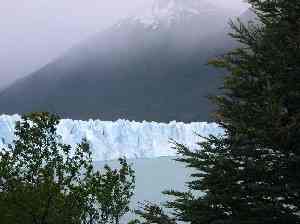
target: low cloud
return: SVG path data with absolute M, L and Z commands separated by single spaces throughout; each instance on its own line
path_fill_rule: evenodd
M 91 0 L 87 1 L 79 0 L 41 0 L 37 1 L 19 0 L 10 0 L 1 2 L 0 12 L 1 16 L 0 25 L 1 32 L 0 45 L 0 58 L 1 62 L 0 73 L 0 88 L 23 76 L 32 72 L 56 58 L 75 44 L 82 41 L 91 35 L 114 23 L 121 18 L 129 15 L 132 11 L 153 0 L 130 0 L 126 1 L 114 0 L 107 1 L 101 0 Z M 214 0 L 214 3 L 226 8 L 232 8 L 241 11 L 246 7 L 240 0 Z

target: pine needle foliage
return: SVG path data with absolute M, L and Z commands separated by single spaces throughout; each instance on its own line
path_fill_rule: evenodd
M 173 210 L 173 215 L 179 223 L 180 221 L 196 224 L 289 224 L 300 223 L 300 0 L 248 0 L 257 19 L 248 23 L 243 23 L 239 20 L 231 23 L 233 31 L 230 35 L 240 43 L 240 47 L 225 55 L 209 63 L 214 66 L 228 71 L 222 87 L 224 94 L 212 98 L 218 107 L 215 116 L 218 123 L 225 131 L 225 135 L 221 137 L 210 136 L 203 142 L 199 144 L 200 151 L 192 151 L 183 145 L 176 143 L 175 147 L 182 156 L 177 159 L 195 170 L 192 181 L 188 183 L 189 192 L 168 191 L 163 193 L 176 198 L 165 205 Z M 150 213 L 145 210 L 140 213 Z M 150 219 L 144 214 L 143 218 Z

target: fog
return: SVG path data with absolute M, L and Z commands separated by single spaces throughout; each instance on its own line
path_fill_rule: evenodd
M 11 0 L 1 2 L 0 11 L 1 18 L 0 23 L 1 34 L 0 37 L 0 58 L 1 62 L 0 71 L 0 89 L 8 85 L 17 79 L 29 74 L 58 57 L 69 48 L 96 33 L 115 23 L 120 19 L 129 15 L 133 12 L 142 8 L 146 5 L 149 5 L 154 0 L 129 0 L 125 1 L 115 0 L 106 1 L 102 0 L 91 0 L 87 1 L 79 0 Z M 215 0 L 213 3 L 225 8 L 235 9 L 237 13 L 241 13 L 247 6 L 240 0 Z

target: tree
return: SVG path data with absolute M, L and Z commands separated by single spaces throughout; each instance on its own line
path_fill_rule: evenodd
M 97 207 L 100 212 L 100 219 L 99 223 L 104 223 L 102 224 L 110 223 L 117 224 L 120 222 L 120 218 L 127 213 L 130 209 L 129 207 L 130 199 L 133 195 L 135 179 L 134 172 L 128 164 L 125 159 L 119 159 L 121 167 L 120 170 L 113 170 L 107 165 L 104 167 L 105 173 L 101 175 L 99 172 L 96 175 L 92 190 L 93 195 L 95 195 L 95 198 L 98 203 Z
M 121 160 L 121 166 L 120 170 L 111 170 L 107 165 L 106 172 L 102 173 L 94 170 L 91 151 L 88 143 L 85 139 L 73 150 L 70 145 L 61 143 L 61 139 L 56 132 L 56 127 L 59 122 L 59 117 L 46 113 L 32 113 L 22 117 L 21 121 L 17 122 L 15 130 L 16 139 L 13 144 L 0 151 L 0 218 L 1 222 L 9 224 L 22 223 L 39 224 L 80 223 L 92 224 L 101 222 L 103 218 L 101 208 L 115 206 L 121 206 L 115 211 L 107 209 L 106 215 L 110 220 L 117 216 L 119 218 L 128 211 L 128 203 L 133 193 L 134 185 L 134 172 L 124 159 Z M 118 193 L 123 195 L 122 200 L 115 197 L 110 197 L 109 200 L 102 201 L 98 194 L 112 194 L 106 189 L 118 189 Z M 111 182 L 104 181 L 108 175 L 115 179 Z
M 192 175 L 195 179 L 187 184 L 191 192 L 166 191 L 167 195 L 175 196 L 175 200 L 167 202 L 167 207 L 174 209 L 173 215 L 179 221 L 204 224 L 235 223 L 273 223 L 300 223 L 300 112 L 300 1 L 296 0 L 249 0 L 253 10 L 260 21 L 244 24 L 240 21 L 230 23 L 233 29 L 231 36 L 241 43 L 241 47 L 211 62 L 215 66 L 225 69 L 230 72 L 225 78 L 223 88 L 225 94 L 212 98 L 218 107 L 216 114 L 216 121 L 225 131 L 225 135 L 221 138 L 213 136 L 208 137 L 205 142 L 199 144 L 201 149 L 193 152 L 183 145 L 176 143 L 176 149 L 184 156 L 177 159 L 198 171 Z M 204 195 L 198 194 L 203 191 Z
M 142 204 L 142 207 L 143 211 L 141 210 L 136 210 L 136 214 L 140 216 L 145 222 L 142 223 L 149 224 L 176 224 L 176 219 L 169 217 L 164 210 L 157 205 L 150 202 L 149 202 Z M 140 220 L 137 219 L 132 221 L 133 223 L 131 224 L 136 224 L 141 223 Z

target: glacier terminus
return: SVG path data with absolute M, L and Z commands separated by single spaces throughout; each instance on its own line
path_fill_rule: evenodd
M 62 119 L 57 128 L 57 132 L 63 143 L 69 144 L 74 147 L 78 143 L 84 138 L 89 142 L 93 155 L 95 161 L 101 161 L 114 160 L 124 156 L 129 159 L 140 158 L 153 158 L 167 156 L 176 156 L 176 150 L 172 148 L 171 139 L 179 143 L 185 144 L 193 149 L 199 148 L 196 143 L 203 140 L 199 135 L 203 136 L 214 135 L 223 135 L 223 130 L 217 124 L 213 123 L 199 122 L 185 123 L 173 121 L 169 123 L 146 122 L 146 121 L 141 122 L 129 121 L 125 120 L 109 121 L 93 120 L 83 121 L 66 119 Z M 14 132 L 15 122 L 22 118 L 18 115 L 0 115 L 0 148 L 3 148 L 12 143 L 15 137 Z

